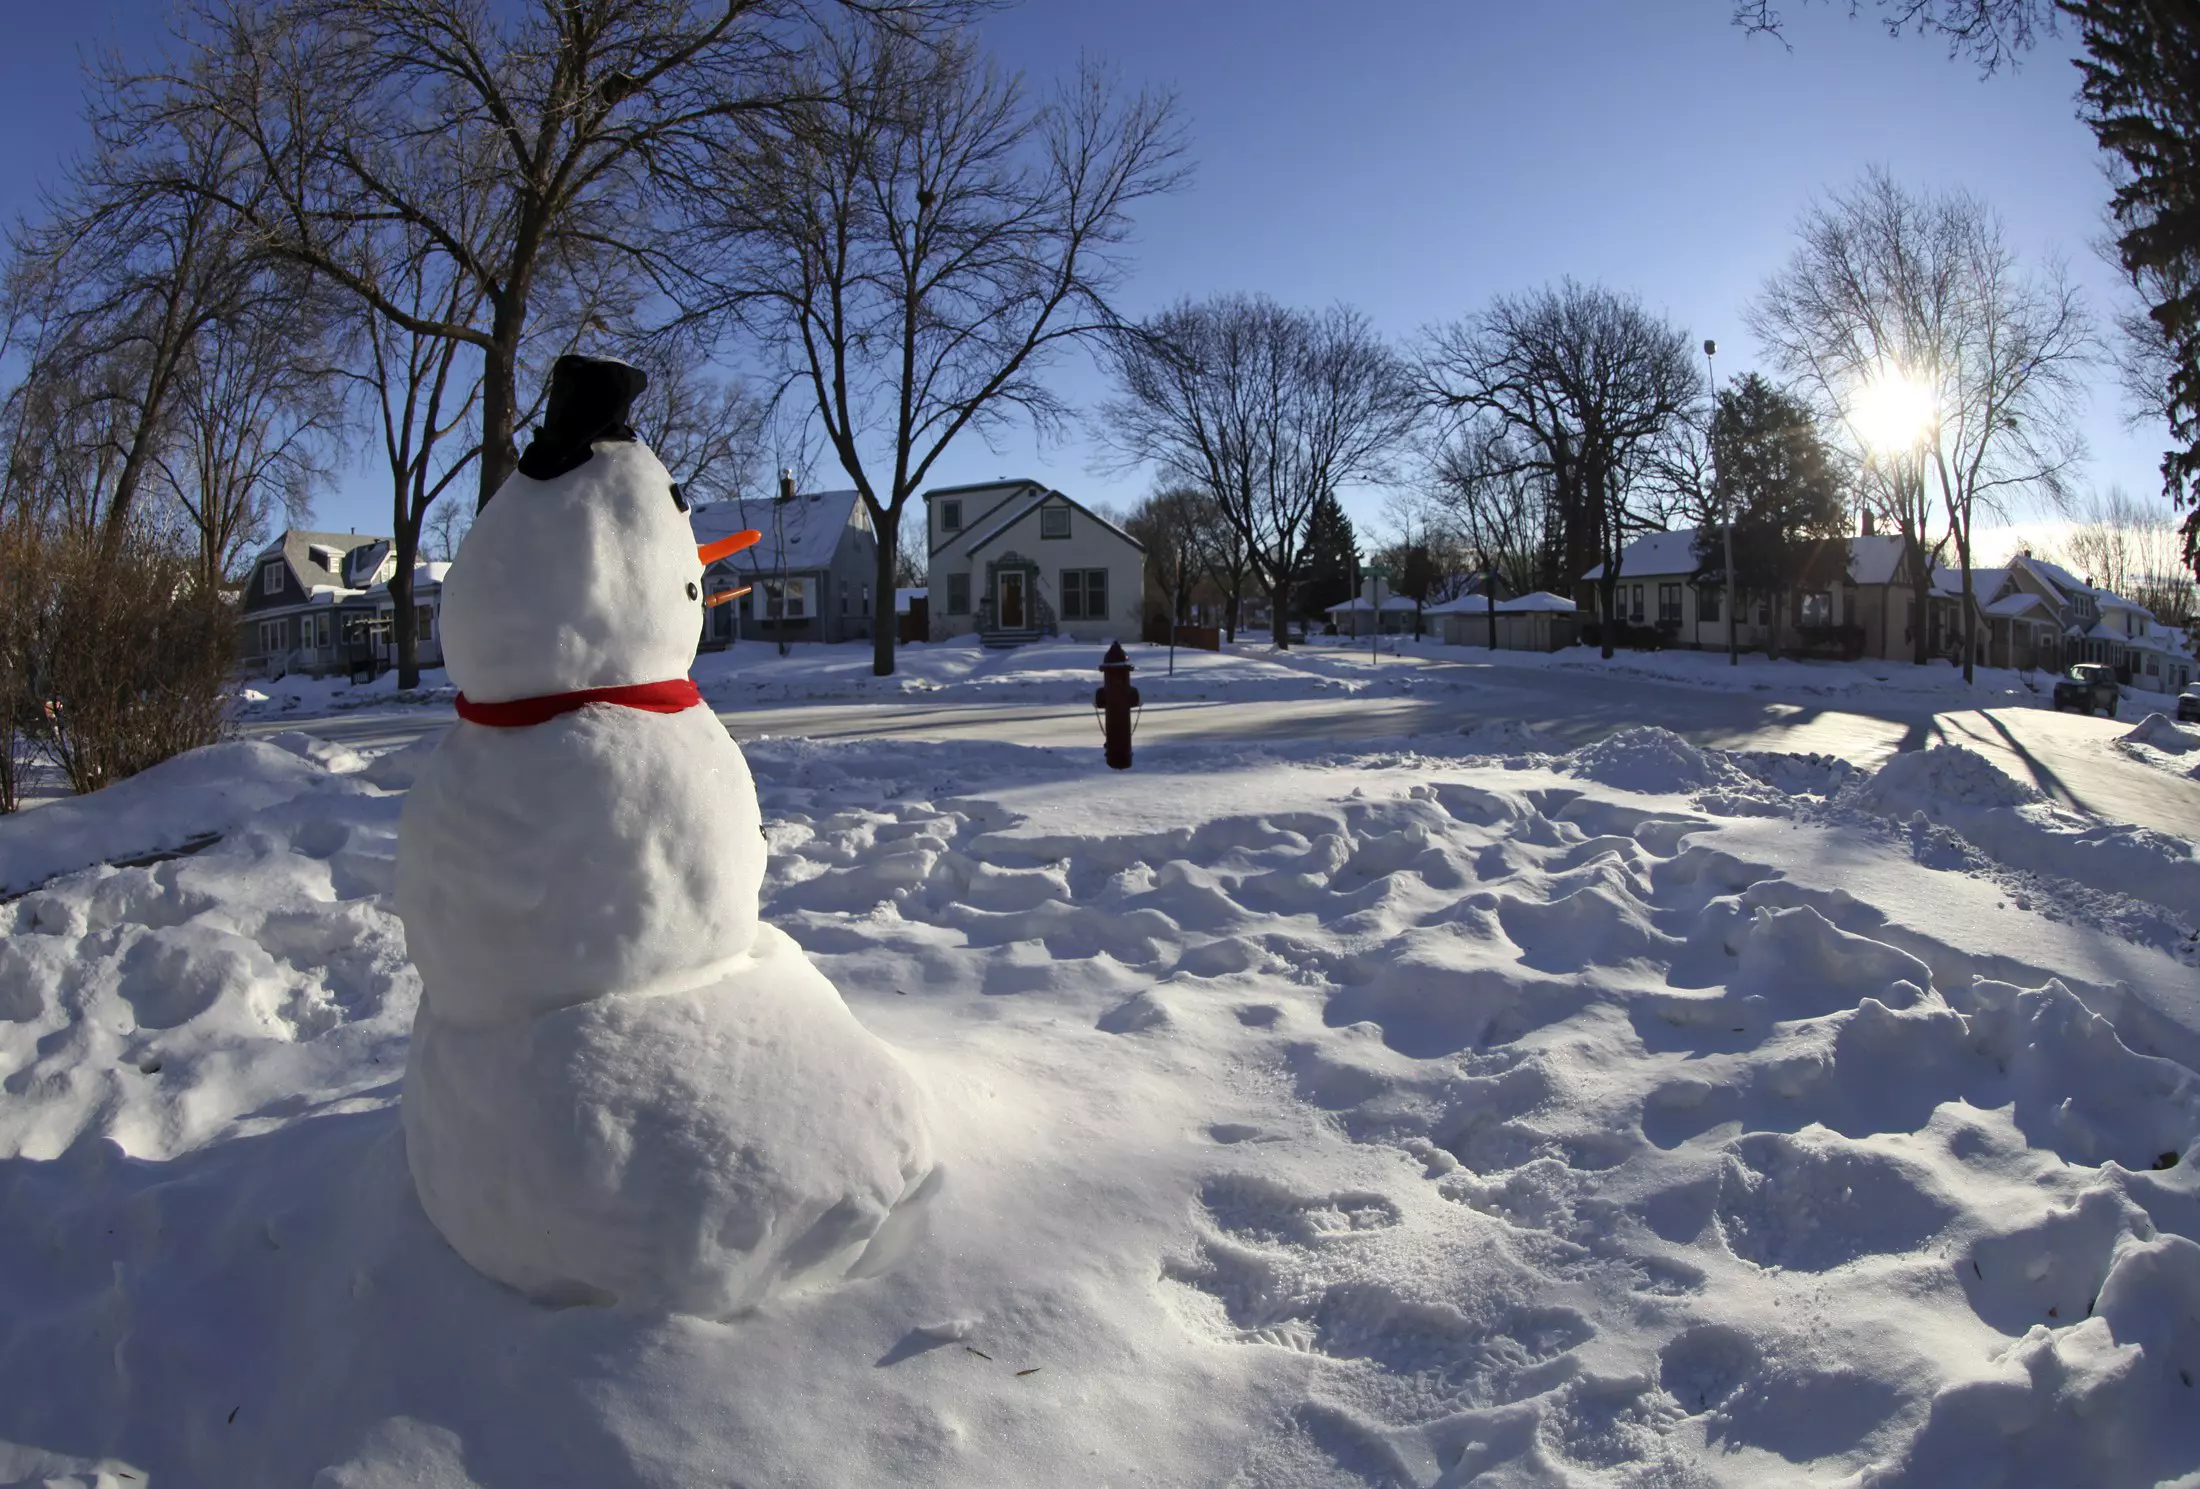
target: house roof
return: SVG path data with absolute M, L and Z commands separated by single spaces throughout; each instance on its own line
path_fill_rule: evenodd
M 973 556 L 1009 528 L 1043 504 L 1058 499 L 1086 516 L 1134 547 L 1142 554 L 1146 549 L 1143 544 L 1115 524 L 1060 492 L 1039 486 L 1025 501 L 1009 503 L 1008 514 L 966 543 L 963 549 L 965 556 Z
M 381 536 L 289 529 L 283 532 L 256 556 L 256 562 L 281 554 L 301 585 L 309 594 L 323 588 L 346 589 L 338 569 L 323 563 L 313 550 L 333 551 L 340 555 L 357 548 L 389 540 Z
M 2052 618 L 2045 603 L 2038 595 L 2020 591 L 2002 597 L 1984 607 L 1986 614 L 1999 618 L 2022 618 L 2028 611 L 2037 610 L 2041 613 L 2037 618 L 2044 621 Z
M 1623 579 L 1693 574 L 1699 569 L 1694 550 L 1697 533 L 1694 528 L 1646 534 L 1630 542 L 1620 554 L 1620 575 Z M 1600 563 L 1582 576 L 1583 581 L 1599 581 L 1604 575 L 1604 565 Z
M 1022 486 L 1030 486 L 1044 489 L 1044 483 L 1028 477 L 1004 478 L 988 481 L 930 488 L 921 495 L 927 502 L 938 496 L 952 496 L 977 491 L 1010 489 Z
M 764 535 L 758 544 L 721 562 L 743 573 L 823 570 L 831 565 L 845 532 L 855 524 L 862 499 L 859 491 L 847 490 L 800 493 L 775 514 L 776 503 L 768 498 L 735 498 L 694 508 L 689 519 L 699 545 L 754 528 Z M 785 552 L 783 561 L 778 547 L 783 538 Z
M 2009 571 L 2006 567 L 1998 568 L 1974 568 L 1970 571 L 1972 593 L 1975 601 L 1983 606 L 1988 597 L 1995 595 L 2007 582 Z M 1960 568 L 1944 565 L 1935 565 L 1931 575 L 1932 587 L 1936 593 L 1958 599 L 1962 592 L 1962 572 Z
M 1370 608 L 1364 595 L 1327 607 L 1325 613 L 1334 614 L 1354 612 L 1366 613 Z M 1384 612 L 1414 611 L 1417 603 L 1408 596 L 1392 595 L 1385 598 L 1379 608 Z
M 1512 599 L 1499 602 L 1496 608 L 1501 613 L 1575 613 L 1578 607 L 1574 601 L 1546 591 L 1533 591 Z

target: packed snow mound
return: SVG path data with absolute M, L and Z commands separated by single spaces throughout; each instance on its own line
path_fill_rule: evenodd
M 319 762 L 312 747 L 294 747 L 288 734 L 273 742 L 225 742 L 187 752 L 89 795 L 62 800 L 0 819 L 0 898 L 21 893 L 50 878 L 89 866 L 202 844 L 228 832 L 251 815 L 329 782 L 330 767 Z M 338 770 L 357 769 L 357 758 L 349 749 L 321 747 Z
M 2200 732 L 2181 727 L 2165 715 L 2157 712 L 2150 714 L 2136 726 L 2120 738 L 2122 743 L 2147 745 L 2170 754 L 2185 754 L 2200 749 Z
M 1685 793 L 1730 783 L 1734 773 L 1715 757 L 1668 730 L 1654 726 L 1632 726 L 1573 752 L 1571 769 L 1577 775 L 1613 788 L 1649 794 Z
M 1851 794 L 1855 803 L 1878 815 L 1903 819 L 1919 811 L 1937 818 L 1950 807 L 1967 808 L 2017 807 L 2041 801 L 2040 792 L 2015 780 L 1979 753 L 1960 745 L 1937 745 L 1926 750 L 1898 752 L 1868 778 L 1858 783 Z
M 880 1238 L 885 1221 L 935 1173 L 920 1094 L 906 1070 L 888 1059 L 794 942 L 765 926 L 751 951 L 703 988 L 599 997 L 512 1025 L 469 1028 L 444 1022 L 426 1005 L 414 1027 L 404 1106 L 408 1156 L 424 1208 L 453 1247 L 478 1269 L 538 1298 L 727 1317 L 791 1283 L 845 1276 Z

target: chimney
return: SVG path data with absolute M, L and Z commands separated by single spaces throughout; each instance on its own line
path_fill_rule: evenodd
M 1861 511 L 1860 522 L 1860 532 L 1862 536 L 1867 537 L 1875 536 L 1875 514 L 1871 509 L 1866 508 Z

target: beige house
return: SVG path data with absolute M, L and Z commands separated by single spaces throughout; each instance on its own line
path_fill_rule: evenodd
M 928 536 L 930 637 L 938 642 L 976 633 L 989 646 L 1009 646 L 1051 635 L 1095 642 L 1139 638 L 1144 546 L 1121 529 L 1062 493 L 1030 479 L 931 489 L 924 494 Z
M 1817 543 L 1803 565 L 1802 579 L 1784 607 L 1779 642 L 1784 651 L 1845 629 L 1861 655 L 1894 659 L 1909 657 L 1917 618 L 1911 583 L 1915 554 L 1899 535 L 1868 534 Z M 1698 566 L 1693 529 L 1649 534 L 1633 541 L 1622 552 L 1614 600 L 1620 621 L 1661 631 L 1667 645 L 1719 650 L 1726 646 L 1725 595 L 1717 571 Z M 1773 638 L 1770 596 L 1746 595 L 1734 638 L 1742 649 L 1762 649 Z M 1594 623 L 1599 613 L 1602 564 L 1582 576 L 1577 598 L 1583 623 Z

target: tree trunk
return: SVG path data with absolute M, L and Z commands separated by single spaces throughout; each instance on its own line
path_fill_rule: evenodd
M 903 509 L 899 505 L 885 510 L 872 510 L 873 525 L 877 530 L 876 568 L 874 588 L 879 600 L 874 606 L 873 647 L 873 670 L 875 677 L 893 676 L 895 669 L 895 651 L 898 640 L 898 597 L 895 590 L 895 556 L 898 552 L 898 531 Z
M 1273 644 L 1280 650 L 1288 650 L 1288 610 L 1290 583 L 1287 577 L 1270 582 L 1269 589 L 1271 604 L 1271 632 Z
M 518 408 L 516 381 L 521 321 L 498 305 L 492 327 L 492 345 L 484 349 L 482 396 L 482 419 L 477 512 L 488 503 L 516 468 Z
M 1614 656 L 1614 631 L 1617 623 L 1616 602 L 1618 583 L 1615 562 L 1607 561 L 1605 578 L 1600 581 L 1598 587 L 1603 619 L 1600 627 L 1601 657 L 1608 660 Z
M 1929 659 L 1929 638 L 1931 615 L 1931 586 L 1929 569 L 1919 548 L 1918 562 L 1913 566 L 1912 586 L 1913 616 L 1912 625 L 1913 665 L 1925 666 Z
M 397 658 L 399 690 L 418 688 L 419 674 L 416 615 L 413 598 L 413 567 L 418 538 L 405 530 L 412 524 L 401 521 L 392 542 L 396 568 L 388 585 L 393 604 L 393 633 Z
M 1227 591 L 1225 598 L 1224 622 L 1226 638 L 1230 644 L 1234 646 L 1239 622 L 1240 604 L 1242 589 L 1242 578 Z
M 1964 678 L 1967 686 L 1974 681 L 1974 665 L 1976 653 L 1976 618 L 1973 596 L 1971 554 L 1967 526 L 1957 533 L 1958 556 L 1961 569 L 1961 589 Z
M 1497 632 L 1495 582 L 1485 564 L 1484 573 L 1484 581 L 1488 638 L 1488 649 L 1492 651 L 1497 649 Z

